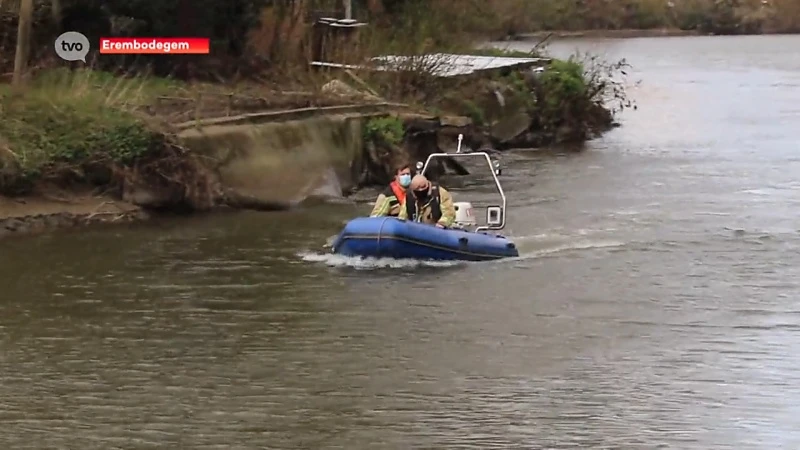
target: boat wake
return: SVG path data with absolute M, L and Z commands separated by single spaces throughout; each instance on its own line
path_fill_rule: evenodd
M 517 261 L 531 259 L 561 256 L 568 253 L 591 251 L 623 247 L 627 244 L 621 241 L 613 240 L 604 240 L 600 239 L 594 240 L 589 239 L 560 243 L 544 243 L 534 237 L 530 237 L 527 241 L 523 239 L 522 242 L 518 242 L 518 248 L 520 248 L 520 257 L 512 259 Z M 532 244 L 530 240 L 538 241 Z
M 422 267 L 433 267 L 442 268 L 453 267 L 465 264 L 463 261 L 434 261 L 407 259 L 351 257 L 329 253 L 302 252 L 297 255 L 305 262 L 323 263 L 331 267 L 336 267 L 351 268 L 361 270 L 390 269 L 412 269 Z
M 623 247 L 627 244 L 623 241 L 596 239 L 577 239 L 573 237 L 565 242 L 548 235 L 534 235 L 536 236 L 521 237 L 514 239 L 520 251 L 520 257 L 506 258 L 492 261 L 478 262 L 456 261 L 438 261 L 407 259 L 350 257 L 336 254 L 307 251 L 298 253 L 298 257 L 305 262 L 322 263 L 330 267 L 351 268 L 361 270 L 392 269 L 412 269 L 422 267 L 432 267 L 443 268 L 461 266 L 469 264 L 485 264 L 521 261 L 533 259 L 562 256 L 566 254 Z M 566 236 L 559 236 L 562 240 Z

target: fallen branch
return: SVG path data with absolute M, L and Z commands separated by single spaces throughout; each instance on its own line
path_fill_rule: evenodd
M 373 89 L 362 79 L 356 75 L 350 69 L 345 69 L 344 72 L 352 79 L 371 94 L 376 97 L 381 98 L 381 96 Z
M 96 212 L 92 213 L 87 216 L 85 216 L 85 220 L 88 221 L 98 216 L 116 215 L 120 215 L 124 216 L 126 214 L 121 214 L 118 212 L 105 211 L 103 212 Z

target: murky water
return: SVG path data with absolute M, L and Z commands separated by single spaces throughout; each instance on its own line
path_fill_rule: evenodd
M 318 256 L 318 247 L 360 208 L 336 207 L 276 215 L 239 213 L 138 227 L 63 234 L 0 242 L 0 443 L 3 448 L 364 448 L 800 448 L 800 391 L 800 223 L 797 218 L 800 185 L 800 36 L 642 39 L 580 43 L 583 48 L 629 59 L 643 84 L 634 90 L 640 109 L 623 117 L 623 125 L 578 154 L 519 153 L 506 156 L 506 186 L 512 206 L 509 231 L 522 247 L 522 258 L 499 263 L 417 266 L 388 261 L 367 264 Z M 480 200 L 487 195 L 478 190 L 458 195 Z M 571 51 L 574 43 L 560 43 L 553 52 Z

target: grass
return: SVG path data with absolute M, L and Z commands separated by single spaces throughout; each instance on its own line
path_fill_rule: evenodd
M 3 149 L 0 161 L 0 182 L 11 191 L 23 189 L 34 179 L 48 175 L 48 169 L 58 168 L 78 176 L 83 163 L 127 164 L 155 149 L 163 142 L 163 136 L 139 110 L 159 96 L 182 88 L 178 83 L 163 79 L 137 78 L 119 78 L 107 73 L 85 70 L 71 71 L 61 69 L 43 72 L 31 80 L 22 91 L 16 92 L 7 86 L 0 87 L 0 113 L 4 118 L 0 123 L 0 137 Z
M 86 69 L 74 71 L 61 69 L 41 72 L 20 90 L 13 90 L 6 86 L 0 88 L 0 179 L 0 194 L 13 196 L 30 194 L 39 187 L 96 187 L 103 191 L 121 195 L 121 189 L 126 183 L 143 184 L 168 193 L 177 193 L 176 206 L 198 209 L 210 208 L 214 203 L 212 178 L 196 157 L 178 146 L 163 119 L 148 113 L 147 109 L 163 95 L 191 91 L 194 86 L 172 80 L 148 77 L 128 78 Z

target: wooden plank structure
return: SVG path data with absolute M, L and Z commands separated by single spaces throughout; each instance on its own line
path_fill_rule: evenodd
M 313 15 L 312 40 L 312 61 L 341 62 L 348 63 L 357 62 L 361 54 L 360 47 L 359 30 L 368 24 L 354 19 L 353 18 L 352 0 L 344 0 L 339 10 L 326 14 L 318 11 Z M 344 15 L 343 19 L 336 19 Z
M 431 75 L 444 78 L 480 75 L 490 72 L 501 73 L 507 70 L 514 69 L 518 70 L 532 68 L 540 70 L 551 62 L 550 58 L 531 57 L 530 58 L 484 56 L 439 53 L 422 55 L 414 57 L 393 55 L 382 56 L 371 58 L 369 64 L 362 65 L 350 63 L 319 61 L 313 61 L 311 65 L 317 67 L 353 70 L 393 71 L 416 70 L 423 70 Z

